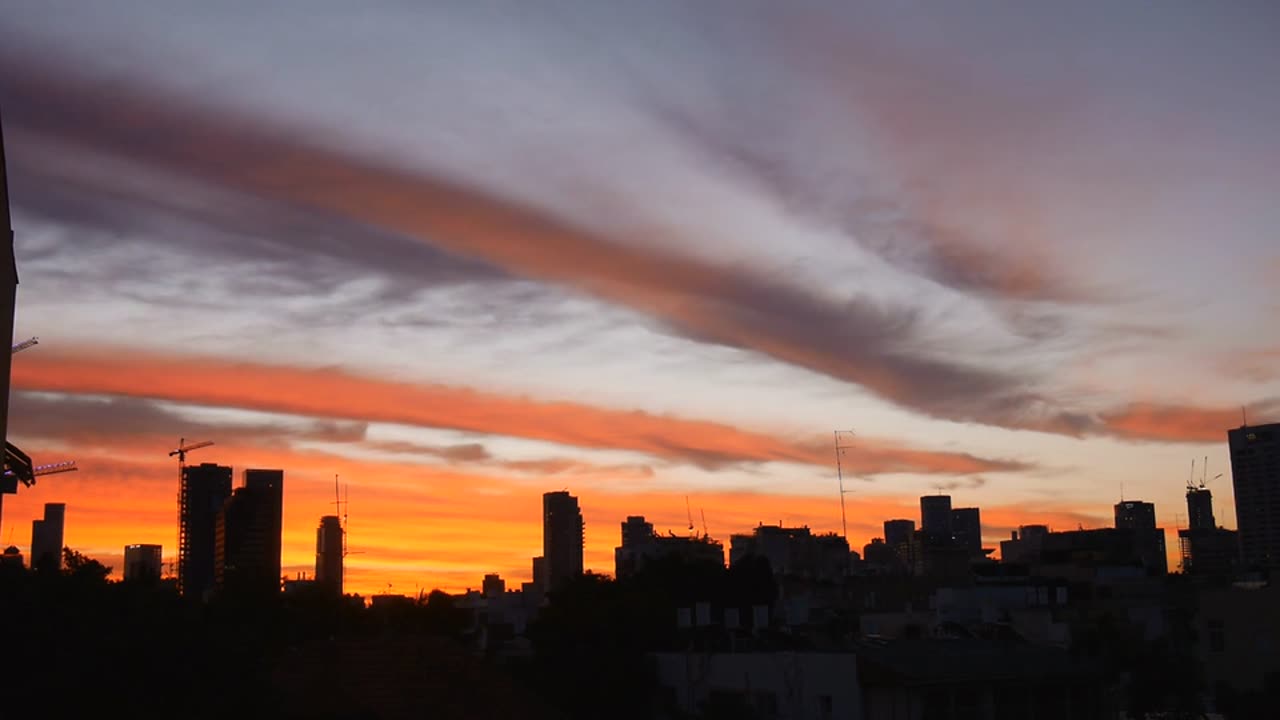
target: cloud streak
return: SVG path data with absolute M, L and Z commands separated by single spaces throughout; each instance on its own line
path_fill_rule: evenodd
M 1259 423 L 1280 418 L 1280 399 L 1268 399 L 1244 407 L 1226 408 L 1213 408 L 1170 404 L 1134 403 L 1102 415 L 1102 423 L 1108 433 L 1122 439 L 1143 441 L 1206 443 L 1224 441 L 1227 429 L 1237 427 L 1242 423 L 1242 412 L 1247 410 L 1249 423 Z
M 210 186 L 252 197 L 268 206 L 335 217 L 399 237 L 415 239 L 454 255 L 473 258 L 510 274 L 563 285 L 647 314 L 663 326 L 686 337 L 755 352 L 860 386 L 893 403 L 938 418 L 1075 434 L 1089 425 L 1088 417 L 1064 410 L 1032 389 L 1033 377 L 988 362 L 982 365 L 961 362 L 930 346 L 928 327 L 915 310 L 876 302 L 864 296 L 837 301 L 758 271 L 723 267 L 665 251 L 625 244 L 556 216 L 443 177 L 386 166 L 330 149 L 304 145 L 280 129 L 189 105 L 133 87 L 107 86 L 9 58 L 0 59 L 7 106 L 17 108 L 10 122 L 26 132 L 61 143 L 74 152 L 109 153 Z
M 737 463 L 786 462 L 828 467 L 833 463 L 829 445 L 792 440 L 714 422 L 501 395 L 445 385 L 419 385 L 363 377 L 335 369 L 303 369 L 191 356 L 154 354 L 135 350 L 99 348 L 72 352 L 42 349 L 39 362 L 15 362 L 13 377 L 14 388 L 52 392 L 113 395 L 358 422 L 384 422 L 524 438 L 586 448 L 630 450 L 668 461 L 714 469 Z M 954 474 L 1027 470 L 1031 466 L 1015 460 L 981 458 L 964 453 L 930 451 L 872 438 L 860 438 L 856 452 L 849 453 L 849 471 L 864 474 L 896 472 Z

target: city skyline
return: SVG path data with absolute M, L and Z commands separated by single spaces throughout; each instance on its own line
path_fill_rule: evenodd
M 1279 211 L 1269 196 L 1280 169 L 1260 151 L 1280 122 L 1280 98 L 1261 91 L 1280 51 L 1264 31 L 1274 9 L 1175 3 L 1158 13 L 1099 4 L 980 13 L 797 4 L 785 12 L 760 4 L 727 18 L 675 2 L 608 10 L 585 3 L 375 10 L 357 27 L 314 3 L 262 8 L 252 22 L 214 8 L 123 2 L 104 8 L 48 3 L 8 13 L 0 37 L 0 91 L 19 277 L 14 341 L 39 335 L 41 344 L 14 356 L 8 433 L 35 459 L 76 459 L 80 472 L 48 477 L 4 500 L 5 545 L 15 544 L 48 502 L 66 502 L 66 544 L 122 569 L 121 548 L 138 542 L 164 546 L 166 565 L 177 556 L 175 439 L 213 440 L 189 462 L 284 470 L 283 573 L 314 571 L 317 519 L 333 514 L 332 475 L 350 487 L 348 592 L 475 589 L 493 571 L 516 587 L 542 549 L 542 493 L 565 488 L 581 501 L 588 569 L 610 573 L 621 520 L 641 514 L 661 533 L 694 524 L 723 541 L 760 523 L 841 530 L 832 430 L 854 429 L 842 457 L 851 548 L 860 549 L 890 518 L 920 519 L 918 497 L 943 490 L 961 507 L 978 507 L 987 548 L 1021 525 L 1110 528 L 1118 500 L 1151 501 L 1173 551 L 1192 459 L 1210 481 L 1218 524 L 1235 528 L 1227 430 L 1280 420 L 1280 342 L 1271 319 L 1280 305 Z

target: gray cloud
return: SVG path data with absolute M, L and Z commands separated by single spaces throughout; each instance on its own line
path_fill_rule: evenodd
M 17 437 L 37 439 L 59 439 L 75 447 L 109 447 L 120 442 L 151 438 L 208 438 L 267 446 L 281 446 L 300 441 L 350 443 L 364 441 L 368 423 L 355 421 L 311 420 L 304 423 L 218 423 L 196 420 L 154 401 L 113 395 L 102 398 L 14 391 L 10 402 L 11 433 Z
M 512 460 L 497 458 L 482 443 L 468 443 L 456 445 L 437 446 L 404 441 L 372 441 L 364 443 L 365 447 L 385 452 L 425 456 L 442 460 L 450 464 L 467 465 L 478 465 L 540 476 L 549 475 L 606 475 L 614 477 L 649 478 L 654 476 L 655 472 L 651 466 L 643 463 L 601 465 L 576 459 L 555 457 L 523 460 Z
M 23 131 L 65 145 L 67 152 L 103 151 L 226 192 L 250 196 L 267 215 L 291 221 L 300 213 L 377 229 L 380 238 L 412 238 L 452 256 L 470 256 L 507 273 L 566 285 L 643 312 L 672 331 L 699 340 L 748 350 L 859 385 L 892 402 L 938 418 L 1074 433 L 1090 426 L 1090 418 L 1063 410 L 1030 389 L 1035 377 L 985 361 L 981 364 L 960 361 L 952 348 L 931 348 L 929 327 L 916 310 L 857 298 L 837 303 L 784 280 L 753 271 L 730 269 L 658 250 L 623 245 L 564 220 L 444 178 L 379 165 L 329 149 L 307 146 L 281 129 L 229 115 L 218 115 L 131 87 L 111 87 L 11 58 L 0 58 L 0 84 L 11 124 Z M 359 246 L 352 259 L 371 271 L 388 265 L 367 258 L 398 258 L 405 247 L 398 239 L 385 251 Z

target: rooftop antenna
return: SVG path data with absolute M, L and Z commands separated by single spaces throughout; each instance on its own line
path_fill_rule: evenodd
M 842 534 L 847 543 L 847 519 L 845 503 L 845 496 L 847 492 L 844 487 L 843 482 L 842 464 L 841 459 L 844 450 L 853 445 L 840 445 L 841 433 L 845 433 L 849 435 L 854 435 L 853 430 L 833 430 L 835 455 L 836 459 L 842 526 Z

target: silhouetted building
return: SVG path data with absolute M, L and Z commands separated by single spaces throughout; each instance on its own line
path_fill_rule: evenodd
M 1280 566 L 1280 422 L 1258 426 L 1245 426 L 1228 431 L 1238 531 L 1243 560 L 1250 566 L 1271 568 Z
M 1100 567 L 1128 566 L 1138 568 L 1150 575 L 1163 575 L 1167 573 L 1167 558 L 1163 530 L 1159 528 L 1103 528 L 1097 529 L 1050 533 L 1044 536 L 1041 541 L 1040 564 L 1046 565 L 1074 566 L 1078 568 L 1095 570 Z
M 896 551 L 885 542 L 883 538 L 873 538 L 863 547 L 862 556 L 862 566 L 870 574 L 886 574 L 901 575 L 910 572 L 910 566 L 905 566 Z
M 1153 529 L 1157 527 L 1154 504 L 1140 501 L 1121 501 L 1114 506 L 1114 527 L 1124 529 Z
M 1212 492 L 1206 488 L 1199 488 L 1189 487 L 1186 496 L 1188 511 L 1188 528 L 1193 530 L 1217 528 L 1212 505 Z
M 0 568 L 16 568 L 20 569 L 24 567 L 24 559 L 20 549 L 16 546 L 10 546 L 5 548 L 3 554 L 0 554 Z
M 215 585 L 216 543 L 218 515 L 231 493 L 232 468 L 211 463 L 183 466 L 180 487 L 180 500 L 178 574 L 179 592 L 184 596 L 199 599 L 205 598 Z
M 239 593 L 267 595 L 278 593 L 281 587 L 281 545 L 283 470 L 250 469 L 243 472 L 243 486 L 236 489 L 217 517 L 216 532 L 216 580 L 218 588 Z
M 895 569 L 905 572 L 911 571 L 915 564 L 916 523 L 909 519 L 893 519 L 883 522 L 884 538 L 884 543 L 895 555 L 897 561 Z
M 974 555 L 982 554 L 982 535 L 980 513 L 980 508 L 972 508 L 956 508 L 952 510 L 951 530 L 953 538 L 957 545 L 964 548 Z
M 124 551 L 124 564 L 123 577 L 125 581 L 146 582 L 158 582 L 161 576 L 162 566 L 162 546 L 154 544 L 134 544 L 125 546 Z
M 1043 538 L 1049 534 L 1049 528 L 1044 525 L 1026 525 L 1011 533 L 1011 539 L 1000 543 L 1001 562 L 1005 563 L 1028 564 L 1039 561 Z
M 947 495 L 934 495 L 920 497 L 921 519 L 921 531 L 930 538 L 948 540 L 952 539 L 952 516 L 951 497 Z
M 704 536 L 689 537 L 672 535 L 662 536 L 654 533 L 652 524 L 645 521 L 642 516 L 629 516 L 622 526 L 622 545 L 615 549 L 615 575 L 620 579 L 631 576 L 642 570 L 644 566 L 656 559 L 668 557 L 680 557 L 684 562 L 713 565 L 723 568 L 725 563 L 723 544 Z
M 344 533 L 339 516 L 323 516 L 317 529 L 316 559 L 315 580 L 317 585 L 336 595 L 343 595 L 344 549 Z
M 970 575 L 973 557 L 969 549 L 958 544 L 951 538 L 940 535 L 931 535 L 922 530 L 917 532 L 914 548 L 914 563 L 913 570 L 915 575 L 943 581 L 959 580 Z
M 583 573 L 584 523 L 577 498 L 566 491 L 546 492 L 543 497 L 544 524 L 543 531 L 544 553 L 546 568 L 547 589 L 553 589 Z
M 1234 531 L 1216 527 L 1212 504 L 1212 495 L 1208 489 L 1189 487 L 1186 495 L 1188 508 L 1189 527 L 1178 531 L 1179 548 L 1183 573 L 1223 578 L 1232 575 L 1240 555 L 1238 533 Z
M 761 524 L 750 534 L 735 534 L 730 537 L 730 566 L 734 565 L 749 557 L 763 557 L 767 559 L 775 576 L 828 581 L 838 581 L 849 572 L 850 554 L 848 544 L 844 537 L 835 534 L 813 535 L 808 527 L 789 528 Z
M 652 523 L 647 522 L 643 516 L 628 516 L 622 524 L 622 536 L 621 547 L 628 547 L 642 544 L 654 537 L 654 527 Z
M 545 557 L 539 556 L 532 558 L 532 584 L 540 590 L 545 591 L 548 585 L 547 566 Z
M 32 570 L 54 572 L 61 568 L 64 543 L 65 503 L 46 503 L 44 507 L 44 517 L 33 521 L 30 562 Z
M 485 597 L 489 598 L 500 597 L 505 594 L 506 589 L 505 582 L 498 574 L 494 573 L 484 575 L 482 586 L 482 592 Z

